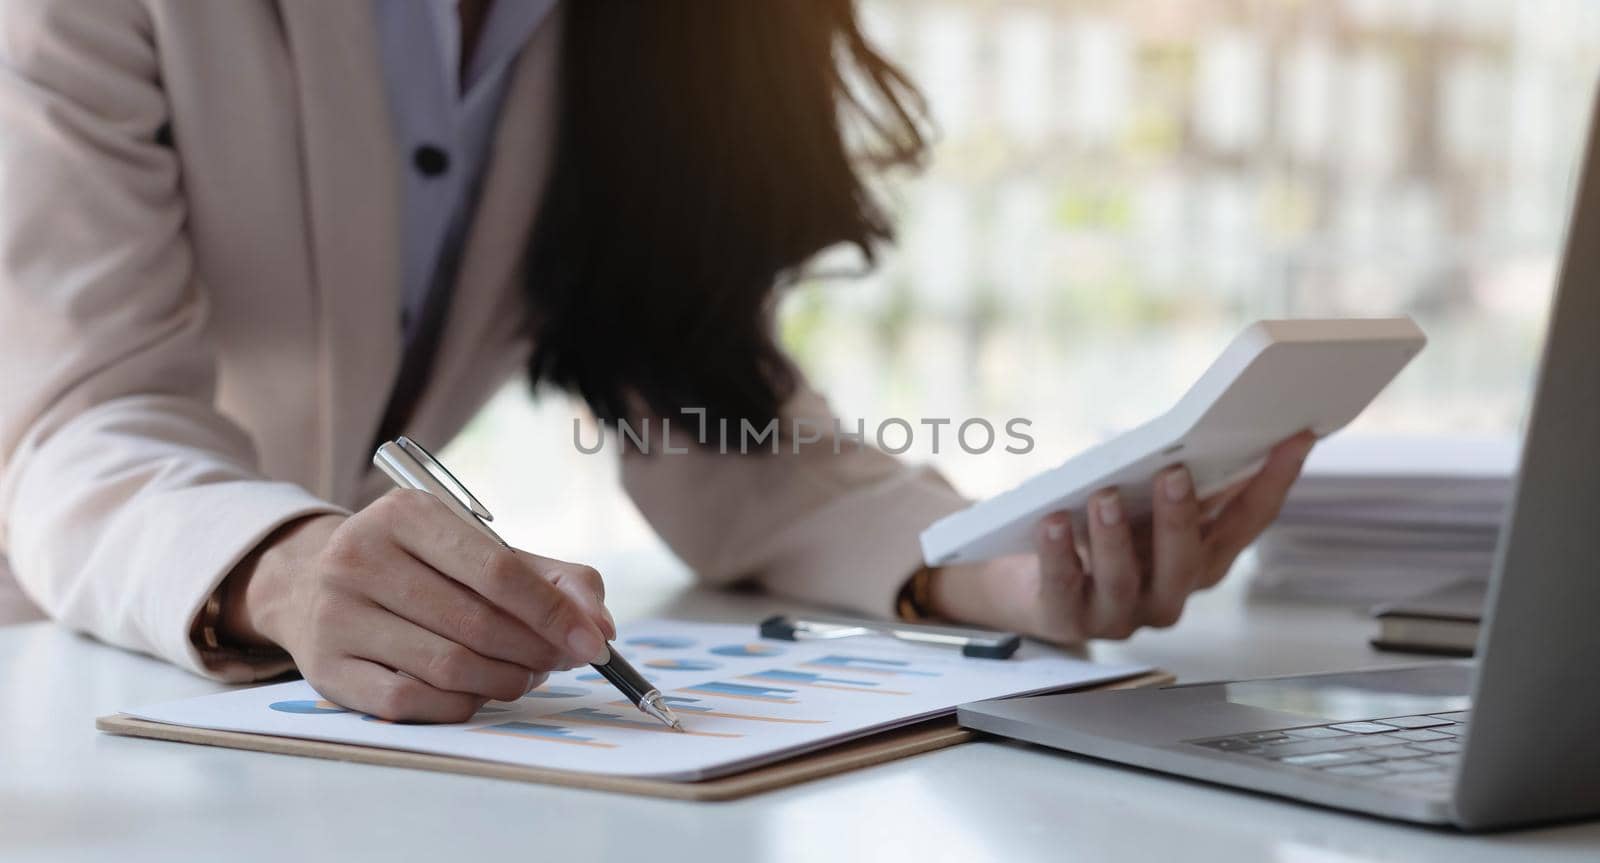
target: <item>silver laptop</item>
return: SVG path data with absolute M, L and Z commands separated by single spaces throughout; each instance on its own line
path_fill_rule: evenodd
M 960 722 L 974 729 L 1135 766 L 1380 816 L 1478 830 L 1600 815 L 1600 465 L 1600 133 L 1593 116 L 1542 359 L 1515 497 L 1501 539 L 1475 662 L 1447 662 L 1415 667 L 984 702 L 959 708 Z

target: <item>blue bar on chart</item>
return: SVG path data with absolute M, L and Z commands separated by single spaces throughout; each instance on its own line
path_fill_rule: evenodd
M 695 671 L 704 671 L 718 669 L 722 664 L 707 660 L 678 658 L 659 658 L 645 661 L 643 665 L 650 668 L 666 670 Z
M 664 696 L 663 700 L 676 711 L 685 712 L 706 716 L 736 720 L 795 725 L 804 725 L 827 724 L 828 720 L 820 719 L 771 716 L 729 712 L 704 703 L 701 699 L 679 696 Z M 628 702 L 613 702 L 620 706 L 627 706 Z
M 797 699 L 789 696 L 797 695 L 797 690 L 793 689 L 749 685 L 725 682 L 706 682 L 683 688 L 679 691 L 729 698 L 753 700 L 774 703 L 794 704 L 799 703 Z
M 891 659 L 842 655 L 829 655 L 807 661 L 800 664 L 809 667 L 844 669 L 893 676 L 940 677 L 941 673 L 916 669 L 909 661 Z
M 580 745 L 598 748 L 616 748 L 616 744 L 602 742 L 590 737 L 577 734 L 572 729 L 562 726 L 522 721 L 512 721 L 468 730 L 472 733 L 481 733 L 576 745 Z
M 711 732 L 687 727 L 681 731 L 665 726 L 654 720 L 645 720 L 632 718 L 628 715 L 621 715 L 589 707 L 581 707 L 559 713 L 558 717 L 567 721 L 583 724 L 596 724 L 650 732 L 675 734 L 684 733 L 697 736 L 732 738 L 743 737 L 741 733 Z
M 906 691 L 882 689 L 879 681 L 828 677 L 816 673 L 775 669 L 770 669 L 741 676 L 747 679 L 758 679 L 804 686 L 880 694 L 909 695 Z
M 680 649 L 689 647 L 694 644 L 694 640 L 686 637 L 668 636 L 640 636 L 627 639 L 625 643 L 631 646 L 661 649 Z
M 717 646 L 710 649 L 710 653 L 721 656 L 736 657 L 768 657 L 780 655 L 785 651 L 776 645 L 760 643 L 748 643 Z
M 590 694 L 591 690 L 577 687 L 549 685 L 545 684 L 525 694 L 524 698 L 546 699 L 579 697 Z
M 714 711 L 713 707 L 703 704 L 700 699 L 677 696 L 663 696 L 663 700 L 675 711 L 680 710 L 698 712 L 707 712 Z

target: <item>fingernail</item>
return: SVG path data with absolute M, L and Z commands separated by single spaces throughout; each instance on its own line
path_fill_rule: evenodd
M 617 632 L 615 620 L 609 609 L 602 607 L 601 611 L 608 626 L 612 637 L 615 637 L 615 633 Z
M 1192 492 L 1192 482 L 1189 472 L 1185 469 L 1180 468 L 1167 476 L 1164 482 L 1165 494 L 1169 501 L 1175 503 L 1185 502 Z
M 592 664 L 603 663 L 609 659 L 609 655 L 601 638 L 587 627 L 581 626 L 576 626 L 569 632 L 567 643 L 574 657 L 583 658 L 603 657 L 599 659 L 585 659 Z
M 540 686 L 546 681 L 548 675 L 543 673 L 529 673 L 527 685 L 525 689 L 525 693 L 532 692 Z
M 1115 493 L 1109 493 L 1097 499 L 1097 505 L 1101 523 L 1106 526 L 1115 526 L 1121 522 L 1122 516 L 1120 504 Z
M 1065 538 L 1066 532 L 1066 527 L 1062 522 L 1056 521 L 1051 521 L 1046 524 L 1045 533 L 1047 540 L 1052 543 L 1059 543 Z

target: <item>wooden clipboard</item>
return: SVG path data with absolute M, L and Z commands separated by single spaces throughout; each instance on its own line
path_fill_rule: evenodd
M 112 734 L 334 760 L 435 771 L 695 801 L 719 801 L 735 799 L 967 742 L 978 734 L 958 726 L 953 717 L 945 717 L 886 732 L 727 776 L 694 782 L 610 776 L 490 762 L 457 757 L 251 733 L 210 730 L 147 721 L 120 714 L 97 718 L 96 728 Z M 1172 683 L 1175 678 L 1167 672 L 1156 671 L 1079 690 L 1095 691 L 1149 687 Z

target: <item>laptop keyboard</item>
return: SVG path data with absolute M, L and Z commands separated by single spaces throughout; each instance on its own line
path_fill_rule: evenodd
M 1423 791 L 1444 791 L 1450 789 L 1471 711 L 1454 712 L 1324 724 L 1186 741 L 1191 744 L 1235 755 L 1265 759 L 1279 765 Z

